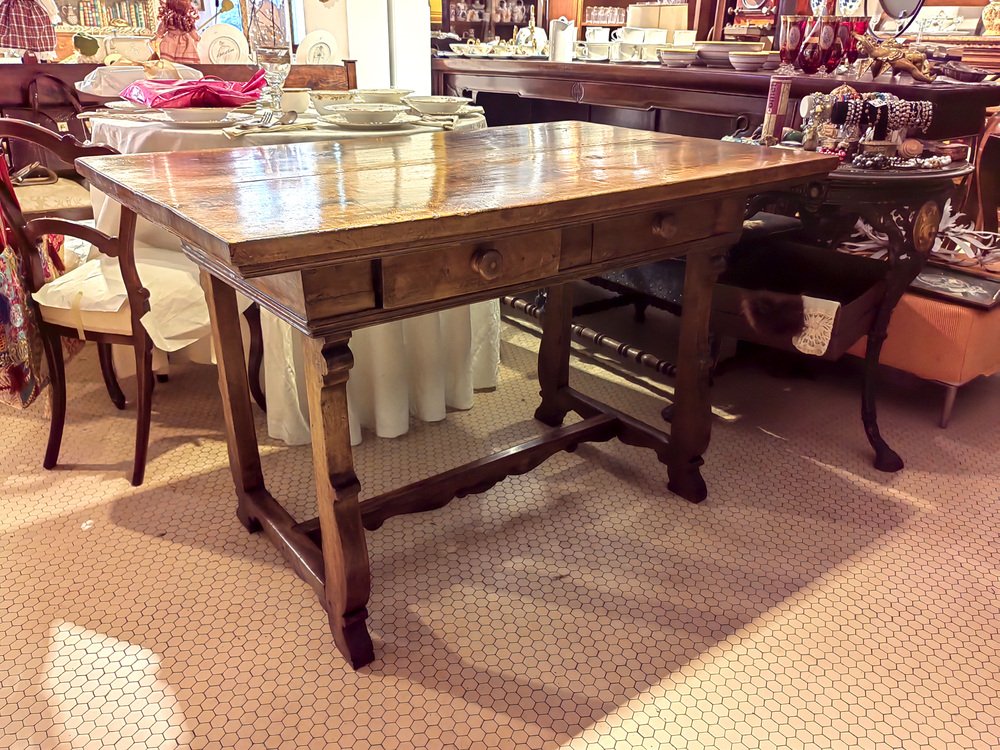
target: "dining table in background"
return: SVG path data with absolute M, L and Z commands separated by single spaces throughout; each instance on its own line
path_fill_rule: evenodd
M 359 374 L 351 384 L 351 441 L 360 443 L 363 426 L 381 437 L 396 437 L 407 432 L 411 414 L 426 422 L 444 420 L 448 408 L 471 409 L 475 390 L 495 388 L 499 362 L 499 303 L 493 300 L 363 331 L 351 341 Z M 260 132 L 229 138 L 221 127 L 130 119 L 128 113 L 117 109 L 106 117 L 91 117 L 92 142 L 105 144 L 124 154 L 189 151 L 312 142 L 327 144 L 335 153 L 338 142 L 440 131 L 441 127 L 413 124 L 402 130 L 380 129 L 348 130 L 331 127 Z M 263 380 L 269 436 L 293 445 L 306 444 L 310 439 L 302 355 L 293 330 L 264 308 L 259 316 L 264 341 Z M 136 231 L 136 251 L 139 258 L 149 249 L 166 249 L 181 252 L 180 240 L 169 231 L 140 218 Z M 95 188 L 90 189 L 97 229 L 113 234 L 118 226 L 119 205 Z M 197 361 L 211 360 L 211 345 L 207 340 L 189 346 L 185 355 Z M 480 130 L 488 124 L 480 113 L 459 118 L 455 130 Z M 126 375 L 132 366 L 131 355 L 115 358 L 116 365 Z M 292 202 L 303 200 L 303 196 L 290 196 Z M 156 360 L 159 366 L 166 358 L 158 354 Z
M 355 669 L 375 659 L 367 622 L 371 579 L 365 534 L 395 515 L 438 509 L 457 497 L 483 492 L 512 474 L 523 474 L 560 451 L 614 438 L 652 451 L 667 468 L 670 490 L 696 503 L 708 495 L 700 470 L 711 432 L 709 321 L 713 286 L 730 247 L 739 238 L 749 195 L 824 178 L 837 164 L 837 158 L 578 122 L 558 122 L 342 143 L 337 151 L 316 143 L 229 150 L 86 158 L 77 167 L 96 187 L 156 225 L 168 226 L 183 239 L 185 251 L 206 273 L 238 516 L 249 531 L 263 531 L 315 591 L 326 610 L 336 646 Z M 534 417 L 547 427 L 526 443 L 362 501 L 347 426 L 347 385 L 352 365 L 349 343 L 353 330 L 541 286 L 549 289 L 537 369 L 542 397 Z M 687 259 L 671 436 L 570 387 L 571 280 L 677 256 Z M 304 334 L 318 518 L 297 521 L 266 489 L 255 433 L 238 322 L 237 292 L 247 295 Z M 359 291 L 350 297 L 309 295 L 304 290 L 350 280 Z M 569 411 L 583 418 L 565 427 Z

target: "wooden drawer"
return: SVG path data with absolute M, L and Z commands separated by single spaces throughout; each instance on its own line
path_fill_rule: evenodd
M 743 201 L 736 199 L 723 199 L 684 205 L 677 208 L 624 216 L 619 218 L 594 223 L 592 259 L 595 263 L 620 257 L 624 258 L 659 248 L 666 248 L 722 233 L 738 231 L 742 225 Z
M 541 279 L 558 273 L 561 241 L 561 229 L 529 233 L 488 241 L 439 247 L 402 256 L 382 260 L 382 278 L 383 308 L 388 309 L 398 308 Z

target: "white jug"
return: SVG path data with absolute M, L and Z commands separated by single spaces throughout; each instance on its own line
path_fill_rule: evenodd
M 576 30 L 575 23 L 563 17 L 551 21 L 549 27 L 549 60 L 557 62 L 572 62 L 576 40 Z

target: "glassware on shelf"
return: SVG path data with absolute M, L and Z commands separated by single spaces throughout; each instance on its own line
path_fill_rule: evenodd
M 835 16 L 833 17 L 825 17 L 821 25 L 821 39 L 825 52 L 823 66 L 827 75 L 831 75 L 839 65 L 844 55 L 844 49 L 839 30 L 844 19 Z
M 781 63 L 779 73 L 788 74 L 797 68 L 797 58 L 804 39 L 807 24 L 811 17 L 802 15 L 783 15 L 781 19 L 780 42 L 779 51 Z
M 857 62 L 861 56 L 861 50 L 856 36 L 865 36 L 868 30 L 870 19 L 865 16 L 857 16 L 844 19 L 844 26 L 848 27 L 851 33 L 847 36 L 851 45 L 845 49 L 845 55 L 848 65 L 849 72 L 856 76 L 858 71 Z
M 291 42 L 289 32 L 289 0 L 248 0 L 248 40 L 256 62 L 264 70 L 267 86 L 262 92 L 258 104 L 258 110 L 280 110 L 282 87 L 291 67 Z

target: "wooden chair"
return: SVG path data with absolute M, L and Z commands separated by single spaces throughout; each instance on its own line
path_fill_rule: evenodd
M 66 386 L 61 337 L 81 339 L 97 342 L 102 374 L 111 399 L 119 409 L 124 408 L 125 398 L 117 382 L 111 358 L 111 344 L 131 345 L 135 354 L 138 393 L 135 450 L 131 482 L 135 487 L 143 482 L 148 446 L 153 385 L 152 359 L 153 343 L 139 320 L 149 311 L 149 293 L 140 280 L 133 251 L 136 217 L 132 211 L 122 208 L 118 237 L 111 237 L 93 228 L 67 219 L 50 217 L 26 219 L 9 189 L 0 183 L 0 212 L 10 230 L 12 244 L 28 274 L 26 296 L 35 307 L 53 390 L 50 432 L 43 466 L 52 469 L 58 460 L 66 413 Z M 128 304 L 116 312 L 75 311 L 38 305 L 29 297 L 45 285 L 37 243 L 46 234 L 59 234 L 74 237 L 93 244 L 102 254 L 117 259 L 126 289 Z M 87 146 L 68 135 L 61 137 L 46 129 L 28 122 L 0 119 L 0 137 L 27 140 L 53 152 L 70 163 L 79 157 L 116 154 L 115 150 L 102 146 Z

